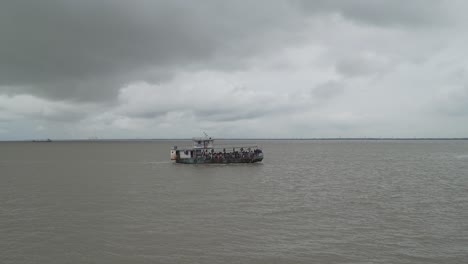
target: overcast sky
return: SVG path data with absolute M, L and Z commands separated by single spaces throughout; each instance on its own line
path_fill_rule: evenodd
M 184 138 L 202 135 L 204 131 L 215 137 L 250 137 L 468 137 L 468 2 L 455 0 L 289 0 L 224 1 L 214 0 L 189 1 L 113 0 L 16 0 L 0 2 L 0 140 L 29 139 L 145 138 Z

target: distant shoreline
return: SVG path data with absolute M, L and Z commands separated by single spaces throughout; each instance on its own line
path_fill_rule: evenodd
M 249 141 L 258 140 L 267 141 L 265 140 L 278 141 L 400 141 L 405 140 L 412 141 L 437 140 L 441 141 L 462 140 L 468 140 L 468 136 L 467 138 L 216 138 L 216 140 L 235 141 Z M 189 138 L 149 138 L 147 139 L 54 139 L 49 141 L 45 140 L 36 140 L 32 139 L 18 140 L 0 140 L 0 142 L 24 142 L 39 143 L 44 142 L 48 143 L 57 142 L 109 142 L 138 141 L 144 142 L 145 141 L 190 141 L 193 139 Z

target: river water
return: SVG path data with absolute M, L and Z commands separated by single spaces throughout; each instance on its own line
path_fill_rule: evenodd
M 288 140 L 223 142 L 250 145 L 257 143 L 264 149 L 265 159 L 259 164 L 227 165 L 193 165 L 175 164 L 169 161 L 169 150 L 172 145 L 186 145 L 191 142 L 159 141 L 69 142 L 35 143 L 29 142 L 0 142 L 0 263 L 468 263 L 468 141 L 442 141 L 310 140 Z

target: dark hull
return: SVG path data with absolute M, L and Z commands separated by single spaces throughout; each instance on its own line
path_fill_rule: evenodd
M 175 159 L 176 163 L 189 164 L 222 164 L 243 163 L 252 163 L 261 162 L 263 159 L 263 157 L 254 157 L 250 158 L 239 158 L 225 159 L 221 158 L 217 159 L 216 158 L 212 159 L 199 158 L 195 158 Z

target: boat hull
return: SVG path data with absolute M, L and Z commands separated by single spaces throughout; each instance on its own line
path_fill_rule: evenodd
M 189 164 L 223 164 L 244 163 L 252 163 L 261 162 L 263 159 L 263 157 L 254 157 L 252 158 L 239 158 L 225 159 L 221 158 L 219 159 L 213 158 L 215 159 L 197 158 L 192 158 L 176 159 L 175 161 L 176 163 Z

